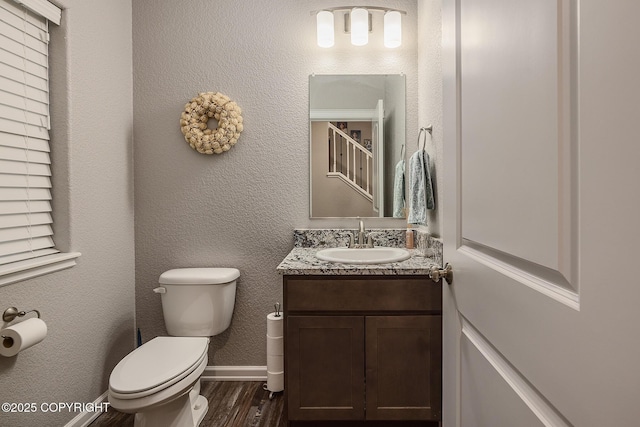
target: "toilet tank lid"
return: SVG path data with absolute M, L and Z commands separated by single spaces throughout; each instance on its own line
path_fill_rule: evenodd
M 239 270 L 234 268 L 180 268 L 167 271 L 162 274 L 159 279 L 159 284 L 184 285 L 213 284 L 221 284 L 231 282 L 237 279 L 240 274 Z

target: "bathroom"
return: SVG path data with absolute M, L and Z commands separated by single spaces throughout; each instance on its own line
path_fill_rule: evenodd
M 428 213 L 428 231 L 438 237 L 446 235 L 444 186 L 448 103 L 446 41 L 441 42 L 450 2 L 437 0 L 370 0 L 366 4 L 406 10 L 403 45 L 392 52 L 372 43 L 364 48 L 321 49 L 316 45 L 314 9 L 342 6 L 352 2 L 246 1 L 56 0 L 63 9 L 63 26 L 51 28 L 50 58 L 51 62 L 52 141 L 53 177 L 56 246 L 64 252 L 82 253 L 71 268 L 0 287 L 1 308 L 38 309 L 49 328 L 46 340 L 14 358 L 0 358 L 0 388 L 3 402 L 92 402 L 105 393 L 112 368 L 135 347 L 137 328 L 145 341 L 165 333 L 159 296 L 152 292 L 161 273 L 171 268 L 195 266 L 234 267 L 241 270 L 231 328 L 211 340 L 208 365 L 222 367 L 265 366 L 265 316 L 282 297 L 282 278 L 275 269 L 292 248 L 294 228 L 356 228 L 356 219 L 309 219 L 309 154 L 308 83 L 310 74 L 406 74 L 407 153 L 415 152 L 419 127 L 433 124 L 433 136 L 427 148 L 434 162 L 437 209 Z M 556 384 L 557 371 L 530 368 L 536 384 L 531 396 L 543 396 L 564 419 L 564 425 L 588 426 L 616 416 L 622 426 L 634 414 L 631 387 L 637 377 L 638 346 L 622 338 L 639 319 L 632 302 L 638 294 L 629 283 L 630 268 L 609 269 L 616 265 L 631 265 L 637 250 L 628 242 L 639 236 L 631 215 L 639 206 L 638 198 L 609 192 L 639 178 L 630 160 L 637 157 L 632 119 L 611 109 L 618 101 L 630 106 L 639 93 L 634 85 L 621 85 L 639 71 L 637 57 L 624 61 L 593 33 L 584 57 L 594 68 L 599 54 L 608 53 L 607 60 L 620 74 L 614 74 L 581 110 L 582 155 L 589 159 L 580 170 L 608 170 L 607 174 L 586 176 L 584 186 L 592 185 L 596 194 L 581 194 L 580 203 L 588 210 L 580 220 L 590 233 L 582 236 L 580 256 L 584 265 L 597 263 L 604 268 L 585 267 L 580 289 L 581 309 L 553 316 L 573 325 L 582 317 L 606 314 L 617 334 L 593 327 L 603 346 L 587 350 L 581 335 L 574 344 L 592 356 L 585 359 L 549 351 L 573 380 L 586 371 L 593 360 L 612 361 L 610 375 L 622 384 L 606 383 L 606 410 L 593 411 L 595 394 Z M 185 144 L 178 122 L 184 103 L 201 91 L 222 91 L 242 107 L 245 128 L 237 145 L 220 156 L 199 155 Z M 65 425 L 78 414 L 62 412 L 28 414 L 0 413 L 0 425 Z M 583 21 L 620 22 L 624 16 L 638 16 L 635 4 L 599 12 L 595 1 L 581 1 Z M 620 25 L 606 40 L 619 40 L 619 49 L 633 52 L 628 25 Z M 405 228 L 405 221 L 389 218 L 365 220 L 368 228 Z M 584 377 L 576 389 L 585 391 L 610 377 L 602 374 Z M 448 394 L 445 383 L 444 413 L 455 413 L 456 392 Z M 594 290 L 596 280 L 619 291 L 611 294 Z M 445 286 L 444 313 L 455 308 Z M 445 425 L 473 425 L 466 416 Z M 595 159 L 606 140 L 609 157 Z M 594 72 L 583 77 L 596 81 L 602 76 Z M 590 305 L 603 304 L 596 315 Z M 575 7 L 575 1 L 558 2 Z

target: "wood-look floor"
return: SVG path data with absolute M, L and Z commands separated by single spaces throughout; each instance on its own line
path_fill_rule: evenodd
M 284 410 L 284 397 L 282 393 L 274 394 L 273 399 L 269 399 L 270 392 L 263 389 L 264 382 L 205 381 L 201 382 L 201 394 L 209 401 L 209 409 L 200 427 L 286 427 L 286 421 Z M 100 415 L 89 427 L 105 427 L 118 426 L 129 427 L 134 425 L 134 415 L 121 413 L 109 407 L 107 412 Z

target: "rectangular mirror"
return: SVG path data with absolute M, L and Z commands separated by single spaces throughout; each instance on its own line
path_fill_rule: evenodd
M 405 112 L 405 75 L 312 75 L 309 80 L 310 120 L 310 214 L 311 218 L 334 217 L 389 217 L 404 218 L 404 210 L 399 206 L 397 194 L 394 207 L 394 193 L 404 194 L 404 188 L 398 184 L 401 172 L 397 165 L 404 155 L 406 125 Z

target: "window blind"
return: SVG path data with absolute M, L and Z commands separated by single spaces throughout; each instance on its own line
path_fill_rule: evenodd
M 49 114 L 48 29 L 48 19 L 32 11 L 40 3 L 50 5 L 47 1 L 29 0 L 32 6 L 28 8 L 12 1 L 0 0 L 0 265 L 57 253 L 53 239 L 51 195 L 51 176 L 49 138 L 50 118 Z

